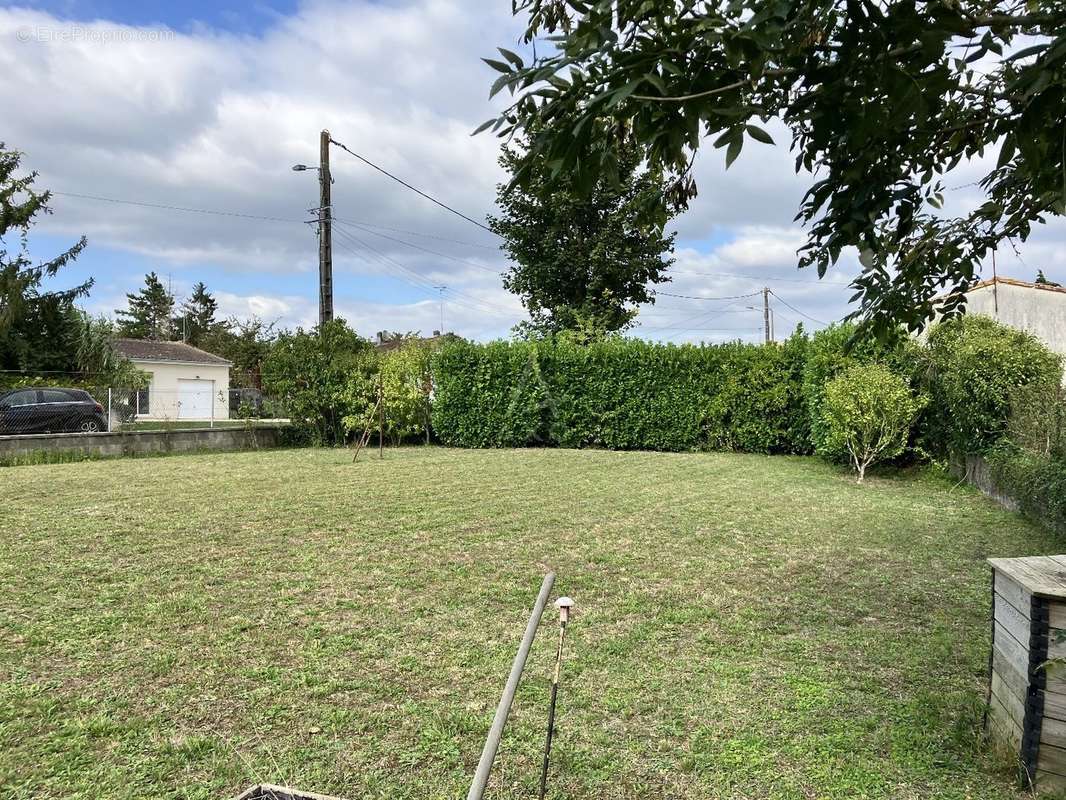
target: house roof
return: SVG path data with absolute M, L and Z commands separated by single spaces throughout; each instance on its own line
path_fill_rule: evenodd
M 378 351 L 385 352 L 401 349 L 405 343 L 413 341 L 434 345 L 445 342 L 458 337 L 453 333 L 449 333 L 441 334 L 435 331 L 433 336 L 427 337 L 418 336 L 414 337 L 393 338 L 382 340 L 380 333 L 374 346 Z
M 1024 281 L 1007 277 L 996 277 L 991 279 L 983 280 L 971 286 L 968 291 L 972 291 L 983 288 L 991 287 L 996 284 L 1013 286 L 1025 288 L 1030 288 L 1042 291 L 1048 291 L 1066 294 L 1066 287 L 1047 284 L 1042 284 Z
M 192 363 L 223 366 L 232 366 L 231 362 L 221 357 L 181 342 L 152 341 L 123 338 L 114 338 L 112 342 L 117 352 L 133 361 Z

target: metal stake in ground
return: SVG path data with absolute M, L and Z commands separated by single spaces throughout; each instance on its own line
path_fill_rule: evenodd
M 574 601 L 570 598 L 565 596 L 557 599 L 555 605 L 559 608 L 560 616 L 560 623 L 556 659 L 551 688 L 547 732 L 542 767 L 539 792 L 539 800 L 545 800 L 551 748 L 553 739 L 555 713 L 566 629 L 571 609 L 574 605 Z

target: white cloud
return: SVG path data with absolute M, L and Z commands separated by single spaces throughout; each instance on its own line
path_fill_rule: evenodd
M 509 4 L 453 0 L 398 0 L 391 2 L 312 0 L 259 36 L 233 35 L 200 28 L 151 40 L 131 35 L 125 41 L 20 39 L 19 32 L 70 28 L 52 15 L 20 8 L 0 8 L 0 107 L 16 110 L 4 117 L 6 143 L 27 151 L 26 166 L 40 170 L 40 186 L 63 191 L 281 218 L 275 221 L 198 214 L 57 196 L 42 229 L 65 235 L 88 234 L 91 247 L 104 245 L 158 262 L 184 286 L 200 279 L 215 287 L 226 314 L 254 313 L 292 325 L 314 322 L 316 243 L 306 220 L 317 199 L 315 172 L 292 173 L 292 163 L 317 163 L 319 129 L 477 219 L 493 208 L 495 185 L 503 176 L 496 162 L 498 139 L 469 133 L 503 103 L 486 99 L 493 73 L 479 60 L 497 45 L 515 45 L 521 22 L 511 18 Z M 502 290 L 496 271 L 506 265 L 500 253 L 448 239 L 494 247 L 496 239 L 406 190 L 337 148 L 332 155 L 336 216 L 379 226 L 374 234 L 339 224 L 335 242 L 337 308 L 366 333 L 383 328 L 433 330 L 441 325 L 433 285 L 447 285 L 446 325 L 472 336 L 502 335 L 523 315 L 516 299 Z M 726 172 L 723 151 L 704 147 L 694 168 L 701 194 L 671 227 L 681 233 L 673 281 L 664 291 L 705 296 L 737 295 L 770 283 L 781 297 L 818 319 L 835 319 L 847 312 L 845 284 L 856 266 L 847 260 L 823 283 L 795 270 L 795 252 L 805 238 L 793 219 L 810 176 L 796 176 L 787 129 L 771 122 L 774 148 L 749 140 L 740 159 Z M 731 338 L 732 331 L 685 331 L 684 324 L 720 327 L 697 301 L 664 298 L 641 317 L 680 338 Z M 1038 265 L 1064 278 L 1063 226 L 1037 231 L 1021 262 L 1004 253 L 1000 269 L 1028 278 Z M 383 276 L 405 281 L 423 301 L 356 303 L 349 279 L 378 279 Z M 306 294 L 243 285 L 254 275 L 281 278 L 295 274 L 306 278 Z M 108 279 L 108 297 L 92 299 L 95 308 L 114 308 L 123 293 Z M 102 20 L 79 25 L 88 30 L 145 32 Z M 972 187 L 956 192 L 960 208 L 977 199 Z M 975 179 L 977 164 L 958 170 L 960 184 Z M 747 319 L 746 308 L 730 308 L 723 318 Z M 417 243 L 421 250 L 385 237 Z

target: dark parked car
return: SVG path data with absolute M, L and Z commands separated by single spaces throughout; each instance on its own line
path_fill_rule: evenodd
M 103 407 L 88 392 L 78 389 L 54 388 L 23 388 L 0 393 L 0 435 L 60 432 L 95 432 L 107 430 L 107 422 Z

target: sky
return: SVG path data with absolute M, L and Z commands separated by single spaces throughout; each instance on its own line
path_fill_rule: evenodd
M 0 4 L 0 105 L 5 111 L 0 140 L 25 154 L 23 167 L 38 171 L 37 187 L 53 189 L 52 213 L 33 228 L 30 254 L 47 259 L 85 234 L 90 246 L 59 278 L 61 285 L 96 279 L 86 309 L 111 316 L 150 271 L 159 273 L 180 299 L 200 280 L 217 296 L 222 316 L 259 317 L 283 327 L 313 326 L 317 318 L 317 241 L 311 219 L 318 200 L 317 172 L 293 172 L 295 163 L 317 164 L 319 130 L 476 220 L 494 211 L 495 186 L 505 178 L 497 162 L 499 139 L 472 131 L 502 106 L 487 96 L 494 72 L 479 59 L 519 45 L 522 21 L 511 17 L 511 0 L 275 1 L 56 0 Z M 747 144 L 741 158 L 726 171 L 721 150 L 705 147 L 695 163 L 700 196 L 667 229 L 678 233 L 670 281 L 655 304 L 643 307 L 631 334 L 662 341 L 758 341 L 762 335 L 761 287 L 770 286 L 776 337 L 783 338 L 800 322 L 813 330 L 850 313 L 848 283 L 859 267 L 851 254 L 823 279 L 795 267 L 804 232 L 792 221 L 810 177 L 795 174 L 784 128 L 770 126 L 778 145 Z M 336 147 L 331 153 L 334 216 L 334 285 L 336 313 L 369 338 L 379 330 L 431 332 L 443 328 L 480 341 L 506 336 L 525 315 L 518 299 L 501 288 L 500 273 L 508 265 L 495 236 L 414 194 Z M 998 274 L 1031 280 L 1038 269 L 1066 284 L 1066 225 L 1041 226 L 1027 243 L 998 255 Z M 964 164 L 949 177 L 948 213 L 977 205 L 982 163 Z

